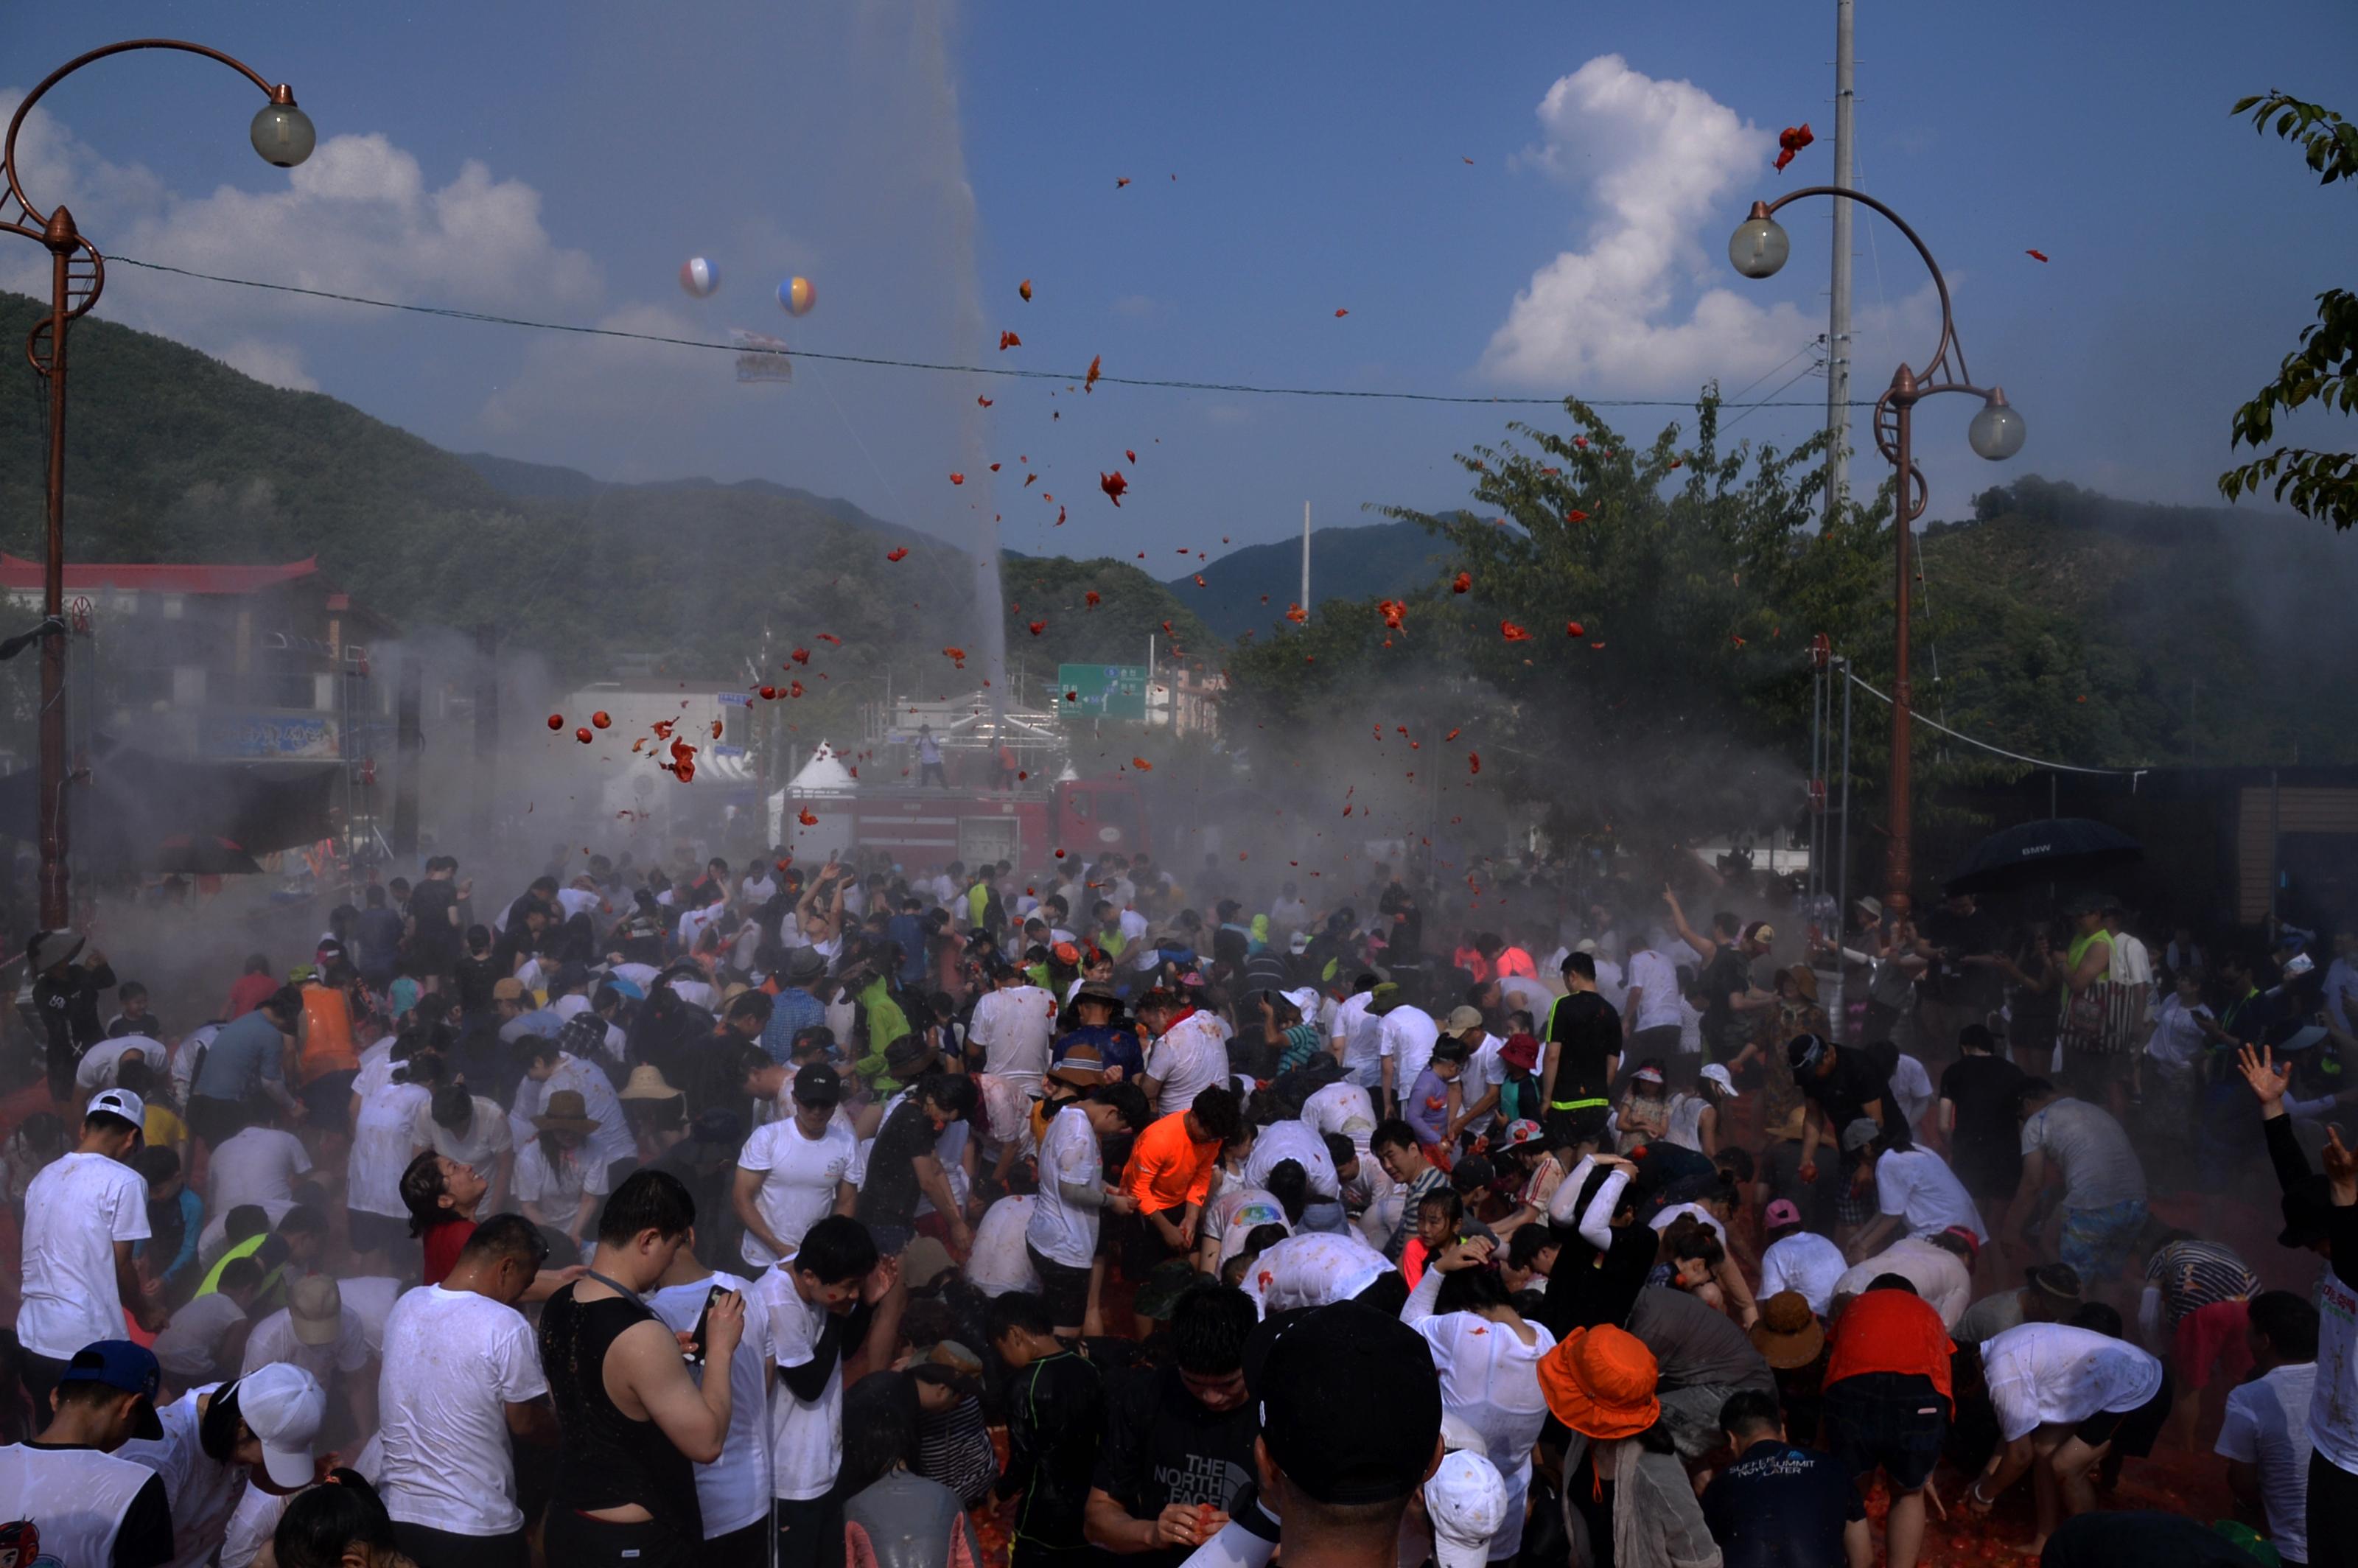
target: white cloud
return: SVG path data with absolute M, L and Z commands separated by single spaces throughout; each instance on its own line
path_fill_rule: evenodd
M 489 396 L 479 419 L 487 434 L 512 441 L 524 437 L 534 449 L 560 434 L 644 428 L 650 410 L 696 407 L 733 380 L 732 360 L 726 353 L 623 339 L 553 334 L 535 336 L 514 378 Z M 593 323 L 602 330 L 715 341 L 725 335 L 710 322 L 669 305 L 633 303 L 607 313 Z M 611 448 L 606 475 L 625 459 L 622 450 Z M 756 385 L 738 390 L 757 396 L 771 389 Z M 670 470 L 650 471 L 632 478 L 668 477 Z
M 1563 252 L 1535 273 L 1485 351 L 1481 368 L 1498 380 L 1552 390 L 1689 391 L 1711 377 L 1734 385 L 1768 370 L 1823 329 L 1785 302 L 1764 308 L 1735 293 L 1724 253 L 1724 238 L 1742 215 L 1737 198 L 1768 164 L 1775 139 L 1689 81 L 1649 79 L 1616 54 L 1598 57 L 1553 84 L 1537 109 L 1544 141 L 1526 154 L 1527 162 L 1585 193 L 1594 217 L 1583 249 Z M 1692 295 L 1683 319 L 1677 313 L 1682 294 Z
M 437 302 L 492 310 L 593 304 L 603 292 L 596 266 L 586 254 L 558 246 L 541 224 L 539 193 L 520 180 L 496 178 L 484 164 L 470 159 L 447 184 L 432 189 L 417 159 L 380 133 L 331 136 L 302 165 L 257 192 L 223 186 L 202 197 L 176 195 L 143 167 L 111 164 L 43 108 L 33 110 L 18 145 L 27 189 L 38 202 L 66 202 L 101 251 L 210 272 L 380 298 Z M 122 269 L 112 269 L 100 314 L 189 342 L 260 378 L 290 386 L 313 386 L 287 323 L 352 319 L 355 307 Z M 11 246 L 0 259 L 0 285 L 47 294 L 47 259 L 33 246 Z M 223 134 L 224 160 L 247 157 L 242 135 Z M 18 92 L 0 93 L 0 114 L 12 114 Z

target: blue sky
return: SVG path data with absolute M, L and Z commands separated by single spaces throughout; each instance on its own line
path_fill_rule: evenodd
M 1824 316 L 1825 211 L 1792 209 L 1793 264 L 1766 286 L 1733 276 L 1723 246 L 1749 199 L 1830 173 L 1833 5 L 968 6 L 932 42 L 939 0 L 791 9 L 772 4 L 70 5 L 33 0 L 0 13 L 8 94 L 82 48 L 146 32 L 199 38 L 292 82 L 324 138 L 320 159 L 292 184 L 245 148 L 250 90 L 208 63 L 163 56 L 102 62 L 51 95 L 27 174 L 36 201 L 68 200 L 103 249 L 215 271 L 471 308 L 715 338 L 749 327 L 810 350 L 1077 370 L 1100 354 L 1108 373 L 1391 391 L 1686 398 L 1707 375 L 1766 394 L 1802 369 Z M 1861 6 L 1859 182 L 1910 216 L 1947 267 L 1975 374 L 2005 384 L 2031 434 L 2015 463 L 1985 465 L 1965 449 L 1966 399 L 1919 421 L 1936 517 L 1960 515 L 1976 488 L 2031 470 L 2144 499 L 2209 503 L 2232 409 L 2268 374 L 2358 242 L 2358 195 L 2317 189 L 2290 152 L 2226 117 L 2233 98 L 2276 86 L 2331 100 L 2358 56 L 2358 11 L 2297 2 L 2221 15 L 2195 5 Z M 957 538 L 991 508 L 1013 548 L 1134 555 L 1168 576 L 1181 544 L 1211 552 L 1297 530 L 1304 499 L 1324 524 L 1367 522 L 1365 503 L 1455 504 L 1466 492 L 1451 454 L 1534 411 L 1048 386 L 802 362 L 792 388 L 737 386 L 725 354 L 611 345 L 297 302 L 118 268 L 102 313 L 186 340 L 274 380 L 326 391 L 439 443 L 640 480 L 696 473 L 795 483 Z M 1921 269 L 1896 233 L 1858 223 L 1856 394 L 1868 396 L 1931 342 Z M 1788 444 L 1818 423 L 1806 407 L 1749 413 L 1732 433 Z M 1779 127 L 1808 119 L 1821 137 L 1781 178 L 1768 168 Z M 720 265 L 721 292 L 691 301 L 674 278 L 690 254 Z M 771 290 L 797 272 L 817 283 L 818 308 L 789 321 Z M 40 253 L 0 254 L 0 281 L 23 287 Z M 972 260 L 959 236 L 958 168 L 972 189 Z M 1119 465 L 1132 483 L 1118 512 L 1095 480 Z M 1675 410 L 1629 409 L 1613 417 L 1646 435 Z M 1806 374 L 1784 396 L 1823 397 Z

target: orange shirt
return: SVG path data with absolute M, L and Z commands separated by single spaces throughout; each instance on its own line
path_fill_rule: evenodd
M 1854 1298 L 1834 1325 L 1832 1348 L 1823 1382 L 1828 1386 L 1845 1379 L 1872 1372 L 1926 1376 L 1943 1398 L 1952 1401 L 1951 1358 L 1954 1347 L 1934 1306 L 1909 1292 L 1887 1289 L 1868 1291 Z
M 348 999 L 343 992 L 330 987 L 312 985 L 302 988 L 303 1013 L 300 1072 L 306 1085 L 330 1073 L 358 1070 L 359 1065 Z
M 1141 1212 L 1150 1214 L 1204 1203 L 1220 1144 L 1217 1141 L 1197 1143 L 1186 1130 L 1186 1111 L 1159 1118 L 1135 1138 L 1123 1189 L 1138 1200 Z

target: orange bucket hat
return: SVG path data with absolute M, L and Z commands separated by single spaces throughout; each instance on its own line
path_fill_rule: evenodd
M 1537 1364 L 1539 1380 L 1548 1410 L 1569 1428 L 1596 1440 L 1629 1438 L 1652 1427 L 1660 1418 L 1660 1404 L 1656 1393 L 1658 1365 L 1654 1355 L 1640 1339 L 1616 1326 L 1607 1325 L 1573 1331 Z

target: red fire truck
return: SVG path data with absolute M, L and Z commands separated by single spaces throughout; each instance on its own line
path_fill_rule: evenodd
M 1145 803 L 1135 780 L 1119 777 L 1055 781 L 1020 786 L 1012 793 L 985 789 L 865 784 L 853 793 L 788 796 L 785 840 L 802 859 L 860 848 L 884 851 L 903 867 L 1007 860 L 1027 874 L 1055 865 L 1055 850 L 1083 858 L 1115 852 L 1130 855 L 1152 852 Z

